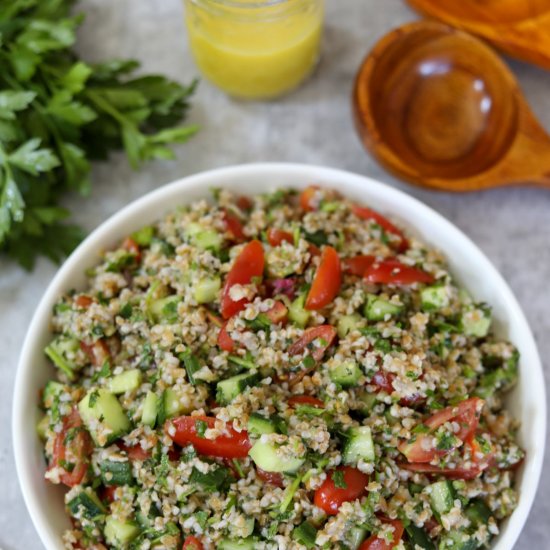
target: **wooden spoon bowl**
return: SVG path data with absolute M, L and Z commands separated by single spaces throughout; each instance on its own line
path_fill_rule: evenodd
M 528 181 L 537 184 L 550 186 L 550 139 L 535 119 L 520 92 L 512 74 L 491 49 L 470 35 L 436 22 L 418 22 L 403 26 L 386 35 L 366 58 L 356 78 L 353 99 L 356 126 L 367 148 L 389 169 L 416 184 L 451 191 L 473 190 Z
M 544 0 L 407 0 L 411 6 L 421 12 L 453 26 L 478 35 L 489 41 L 495 46 L 509 54 L 523 60 L 534 63 L 550 70 L 550 1 Z

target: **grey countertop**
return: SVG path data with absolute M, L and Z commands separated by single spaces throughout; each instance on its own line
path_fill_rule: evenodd
M 177 162 L 153 162 L 139 173 L 133 172 L 120 154 L 95 169 L 93 194 L 89 200 L 71 199 L 70 205 L 77 213 L 76 220 L 88 229 L 93 228 L 130 201 L 171 180 L 203 170 L 232 164 L 261 161 L 293 161 L 338 167 L 373 177 L 405 190 L 436 209 L 467 233 L 493 261 L 509 283 L 524 309 L 537 339 L 548 379 L 550 350 L 550 192 L 534 188 L 510 189 L 467 195 L 438 194 L 409 187 L 390 176 L 364 152 L 352 128 L 349 97 L 354 75 L 362 58 L 378 38 L 392 28 L 416 17 L 401 0 L 327 0 L 327 14 L 323 56 L 316 74 L 296 92 L 278 101 L 266 103 L 245 103 L 232 101 L 203 81 L 195 97 L 190 118 L 202 127 L 201 133 L 180 150 Z M 181 0 L 82 0 L 78 6 L 87 13 L 86 23 L 80 33 L 79 48 L 85 58 L 95 60 L 114 57 L 135 57 L 143 61 L 144 69 L 166 73 L 183 81 L 189 81 L 197 72 L 187 48 Z M 28 516 L 17 481 L 12 450 L 10 425 L 13 385 L 20 348 L 35 306 L 56 271 L 56 266 L 41 260 L 33 273 L 27 273 L 15 266 L 0 260 L 0 439 L 0 547 L 4 550 L 38 549 L 42 546 Z M 516 547 L 520 550 L 548 548 L 550 537 L 550 455 L 547 451 L 543 477 L 531 515 Z M 534 110 L 546 128 L 550 130 L 550 73 L 512 60 L 511 65 Z

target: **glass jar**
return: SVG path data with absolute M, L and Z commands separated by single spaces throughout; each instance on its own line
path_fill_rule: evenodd
M 205 77 L 230 95 L 250 99 L 266 99 L 278 96 L 294 88 L 312 72 L 319 58 L 324 10 L 323 0 L 186 0 L 186 22 L 191 50 L 198 66 Z

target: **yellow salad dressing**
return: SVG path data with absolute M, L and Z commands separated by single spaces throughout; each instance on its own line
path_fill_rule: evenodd
M 229 94 L 238 97 L 252 99 L 272 98 L 292 89 L 311 73 L 318 60 L 322 30 L 323 14 L 322 0 L 285 0 L 278 3 L 241 0 L 237 2 L 229 2 L 229 6 L 218 0 L 187 0 L 186 21 L 191 49 L 197 64 L 204 76 Z

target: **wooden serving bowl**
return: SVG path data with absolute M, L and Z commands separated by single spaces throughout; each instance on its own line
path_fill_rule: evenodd
M 509 69 L 489 47 L 471 35 L 436 22 L 423 21 L 408 24 L 396 29 L 381 39 L 364 61 L 357 75 L 353 96 L 354 115 L 357 129 L 365 145 L 381 163 L 398 175 L 418 185 L 449 191 L 469 191 L 504 185 L 531 183 L 550 187 L 550 139 L 533 115 Z
M 538 65 L 550 70 L 550 2 L 546 0 L 407 0 L 411 6 L 426 15 L 433 17 L 453 26 L 473 33 L 487 40 L 503 51 L 515 57 Z

